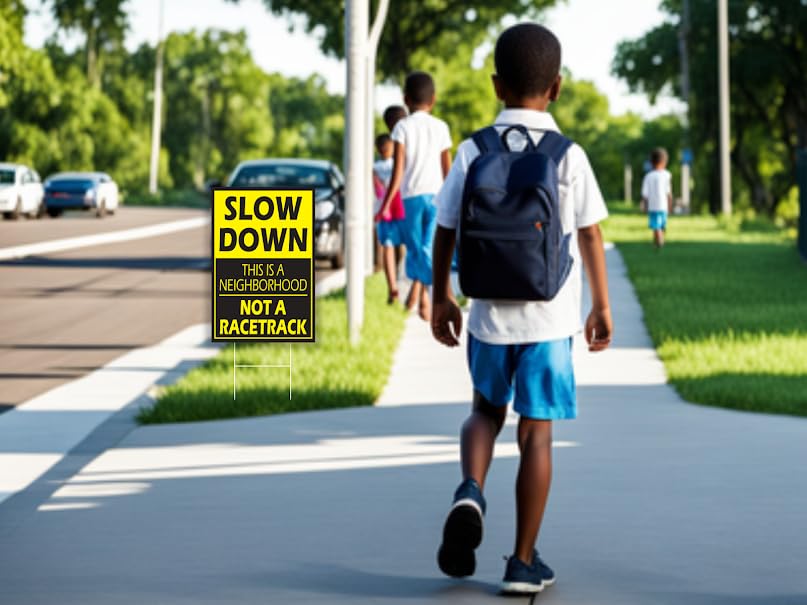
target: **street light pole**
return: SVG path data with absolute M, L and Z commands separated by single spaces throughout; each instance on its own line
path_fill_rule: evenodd
M 163 51 L 163 0 L 159 0 L 158 33 L 154 82 L 151 148 L 149 182 L 149 193 L 156 194 L 158 189 L 159 155 L 161 143 L 162 91 Z
M 728 215 L 732 213 L 730 168 L 730 132 L 729 109 L 729 49 L 728 26 L 728 0 L 718 0 L 718 12 L 719 98 L 720 154 L 721 209 L 723 214 Z
M 375 250 L 373 231 L 374 231 L 374 220 L 373 211 L 374 189 L 372 185 L 372 168 L 374 153 L 374 119 L 375 115 L 374 96 L 377 48 L 387 15 L 390 0 L 380 0 L 369 34 L 367 48 L 367 65 L 366 98 L 365 102 L 366 108 L 365 166 L 366 202 L 366 215 L 368 219 L 368 228 L 365 235 L 366 247 L 366 263 L 368 275 L 373 269 L 373 258 Z
M 347 65 L 347 80 L 345 105 L 346 117 L 345 133 L 346 209 L 347 289 L 348 327 L 350 342 L 356 345 L 360 338 L 364 309 L 365 247 L 364 235 L 366 227 L 366 193 L 370 185 L 363 182 L 366 178 L 365 161 L 366 130 L 365 121 L 366 84 L 367 68 L 366 59 L 368 20 L 369 14 L 368 0 L 345 0 L 345 38 Z

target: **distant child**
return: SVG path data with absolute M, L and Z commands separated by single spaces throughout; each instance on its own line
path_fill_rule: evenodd
M 668 212 L 672 212 L 672 189 L 670 172 L 666 170 L 668 159 L 667 151 L 662 148 L 655 148 L 650 155 L 650 161 L 653 169 L 644 175 L 641 192 L 643 208 L 647 208 L 649 228 L 653 230 L 654 245 L 659 249 L 664 246 L 664 236 L 666 229 Z
M 555 582 L 555 574 L 539 556 L 535 548 L 549 492 L 552 472 L 552 420 L 576 418 L 577 410 L 572 358 L 572 337 L 581 330 L 581 257 L 586 267 L 593 305 L 583 328 L 590 351 L 601 351 L 609 345 L 612 331 L 603 243 L 598 223 L 607 216 L 606 206 L 584 150 L 553 133 L 548 142 L 561 140 L 564 149 L 556 155 L 545 153 L 557 165 L 558 211 L 563 235 L 568 236 L 571 270 L 552 300 L 472 299 L 468 323 L 468 361 L 474 389 L 472 411 L 461 428 L 461 481 L 444 525 L 437 563 L 448 576 L 462 577 L 474 574 L 476 563 L 474 551 L 481 543 L 486 505 L 483 492 L 496 438 L 504 424 L 510 399 L 520 416 L 517 432 L 520 462 L 516 485 L 516 535 L 513 555 L 508 558 L 501 588 L 505 593 L 536 593 Z M 496 42 L 494 88 L 505 107 L 494 120 L 495 131 L 506 146 L 501 154 L 521 150 L 539 142 L 559 129 L 546 107 L 558 98 L 561 85 L 561 50 L 559 41 L 547 28 L 531 23 L 522 23 L 505 30 Z M 438 224 L 434 244 L 433 336 L 445 346 L 458 346 L 463 316 L 450 290 L 449 272 L 458 226 L 469 219 L 461 217 L 463 192 L 470 165 L 481 152 L 472 138 L 460 143 L 453 166 L 438 196 Z M 516 240 L 532 240 L 534 232 L 550 228 L 538 221 L 501 233 L 503 208 L 498 219 L 493 216 L 478 227 L 506 244 L 510 232 Z M 507 169 L 504 181 L 536 178 Z M 468 259 L 460 248 L 460 270 L 473 272 L 475 267 L 462 266 Z M 495 198 L 487 198 L 485 209 L 496 212 Z M 502 276 L 509 275 L 511 267 L 502 266 Z
M 435 195 L 440 188 L 451 164 L 450 149 L 452 144 L 448 127 L 445 122 L 430 115 L 436 99 L 434 81 L 428 73 L 414 72 L 407 76 L 404 87 L 404 100 L 410 114 L 395 125 L 391 137 L 395 144 L 393 174 L 380 211 L 381 216 L 389 211 L 395 194 L 400 190 L 404 206 L 404 243 L 407 249 L 406 260 L 406 274 L 412 281 L 412 288 L 407 298 L 406 306 L 411 309 L 418 303 L 420 316 L 428 322 L 431 313 L 428 287 L 432 282 L 432 246 L 437 210 L 434 200 Z
M 408 113 L 405 107 L 398 105 L 387 106 L 383 114 L 383 119 L 388 130 L 391 133 L 400 120 L 407 117 Z
M 377 225 L 377 237 L 382 249 L 382 259 L 388 286 L 388 304 L 392 304 L 397 300 L 399 295 L 397 287 L 397 268 L 395 254 L 395 248 L 402 243 L 401 235 L 404 213 L 402 200 L 400 195 L 396 193 L 388 212 L 379 216 L 379 211 L 391 178 L 393 167 L 393 142 L 388 134 L 380 134 L 375 141 L 376 149 L 380 157 L 373 165 L 373 172 L 374 186 L 377 200 L 374 212 L 379 218 Z

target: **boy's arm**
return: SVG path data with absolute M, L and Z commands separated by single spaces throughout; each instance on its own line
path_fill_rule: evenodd
M 673 211 L 673 198 L 672 193 L 668 193 L 668 212 L 671 214 Z
M 447 177 L 451 167 L 451 154 L 449 149 L 445 149 L 441 152 L 441 156 L 440 156 L 443 179 Z
M 589 351 L 595 352 L 604 350 L 610 345 L 613 328 L 608 296 L 606 267 L 603 243 L 599 225 L 595 224 L 578 230 L 579 247 L 588 278 L 592 300 L 592 309 L 586 321 L 585 328 L 585 338 L 589 345 Z
M 462 328 L 462 314 L 451 292 L 450 279 L 450 270 L 456 235 L 455 230 L 438 225 L 435 234 L 433 242 L 433 303 L 431 327 L 433 335 L 438 341 L 447 346 L 452 347 L 459 345 L 458 338 Z
M 389 185 L 386 190 L 384 198 L 379 211 L 376 216 L 376 220 L 379 220 L 381 216 L 386 214 L 389 210 L 390 206 L 395 195 L 399 191 L 402 180 L 405 158 L 405 148 L 403 144 L 396 141 L 394 144 L 393 163 L 393 169 Z

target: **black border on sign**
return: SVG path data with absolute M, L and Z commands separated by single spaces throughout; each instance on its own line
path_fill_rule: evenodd
M 244 342 L 267 343 L 316 343 L 315 303 L 316 295 L 315 265 L 316 255 L 316 242 L 314 229 L 316 200 L 314 187 L 257 187 L 215 186 L 210 188 L 211 228 L 211 284 L 212 288 L 211 329 L 211 341 L 216 342 Z M 256 191 L 310 191 L 313 206 L 311 216 L 311 231 L 312 245 L 310 263 L 310 274 L 311 294 L 309 302 L 310 308 L 311 338 L 282 337 L 278 338 L 254 337 L 223 338 L 217 337 L 216 324 L 216 301 L 217 297 L 216 278 L 215 235 L 216 231 L 215 216 L 215 191 L 243 191 L 245 190 Z

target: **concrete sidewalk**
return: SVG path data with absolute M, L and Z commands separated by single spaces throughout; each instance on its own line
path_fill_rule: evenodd
M 425 324 L 411 317 L 388 387 L 376 407 L 230 421 L 137 428 L 100 456 L 98 442 L 86 442 L 29 489 L 0 505 L 0 604 L 284 603 L 494 603 L 505 556 L 512 551 L 515 472 L 518 460 L 511 420 L 501 437 L 487 489 L 486 539 L 478 552 L 478 573 L 470 582 L 444 579 L 433 562 L 443 519 L 458 478 L 457 430 L 468 409 L 469 391 L 462 349 L 446 350 L 430 340 Z M 658 604 L 775 605 L 807 603 L 806 478 L 807 420 L 738 413 L 684 404 L 670 388 L 641 323 L 641 313 L 617 252 L 611 250 L 608 259 L 617 331 L 613 350 L 595 357 L 577 347 L 581 418 L 555 425 L 555 479 L 540 547 L 560 579 L 535 600 L 547 604 Z

